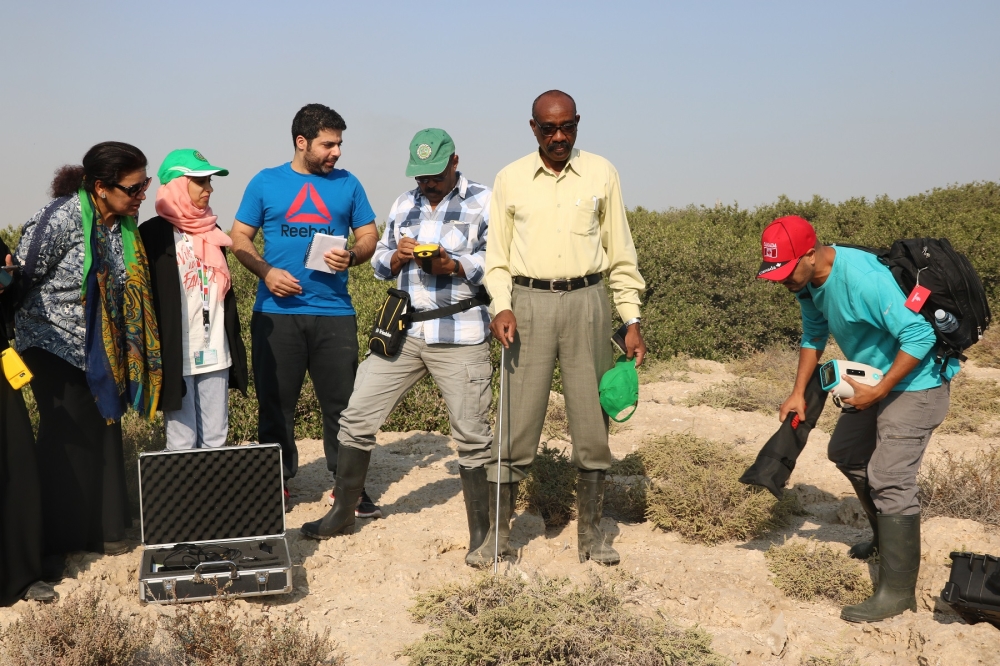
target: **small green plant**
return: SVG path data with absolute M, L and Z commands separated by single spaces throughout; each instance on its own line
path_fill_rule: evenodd
M 22 612 L 20 618 L 0 633 L 0 662 L 8 666 L 150 666 L 161 664 L 160 655 L 150 649 L 156 629 L 155 623 L 111 606 L 97 589 L 89 589 L 77 593 L 56 604 L 32 605 Z
M 871 582 L 861 564 L 827 546 L 814 543 L 796 542 L 779 546 L 772 545 L 765 553 L 769 569 L 775 576 L 774 584 L 787 596 L 807 601 L 823 598 L 841 605 L 857 604 L 871 596 L 873 590 Z
M 647 495 L 647 518 L 662 529 L 677 532 L 685 540 L 710 544 L 731 540 L 744 540 L 754 538 L 767 530 L 787 523 L 787 517 L 801 510 L 794 495 L 789 492 L 780 502 L 762 488 L 741 484 L 738 479 L 752 461 L 751 457 L 741 454 L 730 444 L 702 439 L 686 433 L 669 435 L 646 443 L 638 451 L 651 482 Z
M 418 596 L 410 612 L 416 621 L 429 624 L 434 628 L 400 653 L 409 657 L 411 666 L 464 666 L 468 664 L 590 666 L 649 666 L 667 664 L 675 666 L 722 666 L 730 661 L 711 651 L 711 636 L 699 629 L 677 629 L 660 617 L 642 617 L 628 608 L 640 583 L 619 573 L 606 579 L 595 577 L 582 587 L 570 586 L 568 579 L 534 578 L 481 576 L 468 583 L 450 585 Z
M 925 463 L 918 479 L 921 510 L 925 518 L 937 516 L 974 520 L 989 525 L 1000 526 L 1000 448 L 995 446 L 968 457 L 956 456 L 949 452 L 944 452 L 941 457 Z
M 561 526 L 569 522 L 575 516 L 576 486 L 578 473 L 567 454 L 561 450 L 548 447 L 547 443 L 543 443 L 536 456 L 528 472 L 528 476 L 521 484 L 518 500 L 519 507 L 541 516 L 547 527 Z

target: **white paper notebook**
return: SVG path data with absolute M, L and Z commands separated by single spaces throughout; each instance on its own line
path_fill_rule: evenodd
M 331 249 L 346 249 L 347 241 L 347 237 L 317 233 L 312 238 L 306 252 L 304 259 L 304 266 L 308 269 L 323 271 L 329 273 L 334 273 L 325 262 L 323 257 L 325 253 Z

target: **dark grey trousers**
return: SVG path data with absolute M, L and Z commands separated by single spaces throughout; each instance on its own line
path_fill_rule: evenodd
M 296 476 L 298 457 L 294 434 L 295 413 L 305 375 L 308 370 L 322 412 L 324 449 L 328 469 L 335 474 L 337 465 L 339 424 L 341 414 L 349 402 L 358 365 L 358 348 L 356 318 L 352 316 L 285 315 L 254 312 L 251 319 L 252 359 L 255 386 L 259 407 L 258 441 L 262 443 L 280 443 L 282 450 L 285 478 Z
M 938 387 L 921 391 L 905 392 L 894 392 L 875 406 L 859 412 L 845 412 L 840 416 L 828 446 L 828 457 L 847 476 L 860 479 L 867 477 L 873 501 L 881 514 L 916 514 L 920 511 L 917 496 L 917 475 L 931 434 L 947 415 L 950 397 L 950 384 L 946 381 Z

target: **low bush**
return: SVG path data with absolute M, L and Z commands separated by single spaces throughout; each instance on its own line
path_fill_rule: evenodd
M 528 471 L 527 478 L 521 483 L 518 498 L 518 507 L 541 516 L 547 527 L 563 526 L 575 516 L 576 488 L 578 472 L 567 454 L 559 449 L 548 447 L 547 443 L 543 443 Z
M 978 343 L 971 347 L 966 351 L 966 355 L 981 367 L 1000 368 L 1000 331 L 995 325 L 992 329 L 988 330 L 984 336 Z
M 730 661 L 711 651 L 711 636 L 699 629 L 676 629 L 660 617 L 643 617 L 629 608 L 639 583 L 620 574 L 607 580 L 596 577 L 582 587 L 570 586 L 567 579 L 534 578 L 481 576 L 466 584 L 454 584 L 418 596 L 410 612 L 416 621 L 430 624 L 434 629 L 402 651 L 412 666 L 464 666 L 468 664 L 512 665 L 529 664 L 571 666 L 638 666 L 670 664 L 674 666 L 720 666 Z
M 662 529 L 677 532 L 685 540 L 712 545 L 721 541 L 751 539 L 774 527 L 785 524 L 789 515 L 799 510 L 797 501 L 790 492 L 779 502 L 763 488 L 741 484 L 737 479 L 753 461 L 752 457 L 741 454 L 730 444 L 698 438 L 690 434 L 673 434 L 645 443 L 638 451 L 651 482 L 647 495 L 647 518 Z
M 802 542 L 780 546 L 771 546 L 765 553 L 768 567 L 775 577 L 774 584 L 787 596 L 807 601 L 823 598 L 841 605 L 857 604 L 871 596 L 874 590 L 863 565 L 828 546 Z
M 608 472 L 605 490 L 604 513 L 625 522 L 641 522 L 645 520 L 647 508 L 647 494 L 650 483 L 640 455 L 634 452 L 628 454 L 620 460 L 614 461 Z
M 973 378 L 966 373 L 960 372 L 951 382 L 950 404 L 948 414 L 938 430 L 943 433 L 990 434 L 991 427 L 1000 419 L 1000 384 L 993 380 Z
M 97 590 L 90 589 L 71 595 L 60 603 L 28 606 L 17 620 L 0 633 L 0 662 L 8 666 L 157 666 L 162 663 L 162 655 L 151 647 L 156 628 L 155 623 L 112 607 Z
M 320 635 L 309 631 L 308 625 L 297 611 L 274 616 L 272 610 L 253 617 L 235 615 L 231 600 L 221 600 L 192 607 L 186 606 L 180 608 L 175 618 L 167 620 L 167 631 L 183 655 L 185 666 L 343 666 L 344 660 L 329 637 L 329 628 Z
M 958 456 L 946 452 L 939 458 L 925 463 L 918 478 L 919 499 L 923 516 L 927 518 L 938 516 L 974 520 L 991 526 L 1000 526 L 1000 448 L 996 446 L 968 457 Z

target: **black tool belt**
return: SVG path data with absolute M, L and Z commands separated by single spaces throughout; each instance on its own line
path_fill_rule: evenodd
M 369 350 L 387 358 L 393 357 L 397 354 L 411 324 L 449 316 L 465 311 L 478 306 L 490 304 L 490 297 L 484 288 L 480 287 L 479 291 L 472 297 L 444 307 L 425 311 L 413 311 L 410 302 L 409 293 L 392 288 L 388 289 L 388 296 L 382 307 L 376 312 L 376 316 L 369 339 Z
M 530 278 L 522 276 L 513 276 L 513 282 L 518 285 L 541 290 L 552 291 L 569 291 L 582 288 L 596 284 L 601 281 L 602 276 L 599 272 L 582 277 L 569 279 L 545 280 Z

